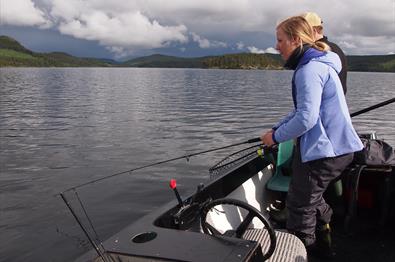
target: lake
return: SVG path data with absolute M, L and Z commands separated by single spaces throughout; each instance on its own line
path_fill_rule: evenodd
M 257 137 L 292 108 L 291 89 L 292 71 L 173 69 L 104 68 L 0 68 L 0 129 L 1 145 L 0 162 L 1 166 L 0 183 L 0 261 L 71 261 L 89 249 L 90 245 L 62 200 L 57 194 L 67 189 L 92 180 L 159 161 L 213 148 L 229 145 Z M 76 191 L 92 221 L 100 238 L 104 240 L 149 211 L 173 199 L 173 193 L 168 186 L 170 178 L 176 178 L 181 196 L 185 196 L 195 190 L 196 185 L 209 179 L 208 168 L 234 150 L 231 148 L 125 174 L 82 187 Z M 363 73 L 349 72 L 347 100 L 351 113 L 386 100 L 395 97 L 395 73 Z M 353 122 L 358 132 L 376 131 L 378 136 L 395 146 L 395 116 L 394 103 L 353 118 Z M 66 195 L 81 216 L 83 211 L 73 190 Z

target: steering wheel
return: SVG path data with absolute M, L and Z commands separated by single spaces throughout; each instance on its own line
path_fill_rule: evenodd
M 268 232 L 270 239 L 270 245 L 268 251 L 263 256 L 264 260 L 268 259 L 273 253 L 276 247 L 276 237 L 275 232 L 269 221 L 265 218 L 261 212 L 252 206 L 242 201 L 234 199 L 226 198 L 220 198 L 212 201 L 206 204 L 202 209 L 200 218 L 201 220 L 201 225 L 204 233 L 212 235 L 223 236 L 230 236 L 234 236 L 238 238 L 242 238 L 242 237 L 247 230 L 249 225 L 252 221 L 255 216 L 264 224 L 265 228 Z M 240 207 L 248 211 L 248 213 L 234 231 L 227 231 L 223 234 L 221 233 L 215 228 L 206 221 L 207 214 L 212 208 L 218 205 L 224 205 L 222 204 L 234 205 L 232 206 Z

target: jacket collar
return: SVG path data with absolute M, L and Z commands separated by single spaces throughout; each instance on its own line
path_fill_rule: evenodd
M 317 50 L 318 49 L 312 48 L 310 44 L 305 44 L 300 48 L 296 48 L 286 62 L 284 66 L 284 67 L 295 70 L 296 69 L 301 66 L 308 63 L 311 59 L 322 56 L 326 53 L 325 52 Z

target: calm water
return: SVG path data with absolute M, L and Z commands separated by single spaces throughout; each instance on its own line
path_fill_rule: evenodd
M 0 168 L 0 261 L 71 261 L 89 248 L 89 244 L 57 193 L 87 181 L 154 162 L 212 148 L 235 143 L 259 136 L 262 131 L 270 127 L 292 107 L 290 84 L 291 71 L 261 71 L 170 69 L 1 69 L 0 74 Z M 78 193 L 89 213 L 100 237 L 104 239 L 115 233 L 141 215 L 174 198 L 167 184 L 170 178 L 177 178 L 181 196 L 191 192 L 197 183 L 208 179 L 208 168 L 232 150 L 217 152 L 131 173 L 84 187 Z M 395 74 L 375 73 L 350 73 L 347 98 L 351 113 L 395 96 L 394 82 Z M 393 104 L 352 119 L 358 132 L 374 131 L 395 146 L 395 111 Z M 68 194 L 72 204 L 79 207 L 74 194 Z

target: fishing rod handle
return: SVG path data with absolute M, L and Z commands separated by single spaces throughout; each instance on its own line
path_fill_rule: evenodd
M 261 141 L 260 137 L 256 137 L 258 138 L 254 138 L 247 141 L 247 143 L 253 143 L 260 142 Z

